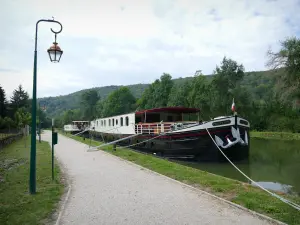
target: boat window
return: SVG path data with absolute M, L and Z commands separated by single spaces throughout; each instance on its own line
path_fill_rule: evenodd
M 98 120 L 97 122 L 97 127 L 98 125 Z
M 244 120 L 240 120 L 240 123 L 246 125 L 248 125 L 248 122 Z
M 126 120 L 125 123 L 126 121 L 126 126 L 129 126 L 129 119 L 127 115 L 125 119 Z
M 230 124 L 231 122 L 231 120 L 222 120 L 224 121 L 214 122 L 212 124 L 213 126 L 217 126 L 221 125 Z
M 111 126 L 111 119 L 109 119 L 109 126 Z
M 116 127 L 118 124 L 118 119 L 116 119 Z
M 112 121 L 112 126 L 114 126 L 115 122 L 114 124 L 115 120 L 113 118 Z
M 123 117 L 121 117 L 120 122 L 120 126 L 123 126 Z
M 104 120 L 104 126 L 106 126 L 106 120 Z
M 101 126 L 103 126 L 103 120 L 101 120 Z

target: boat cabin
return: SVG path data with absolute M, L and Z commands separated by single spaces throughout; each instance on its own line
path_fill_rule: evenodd
M 67 132 L 75 132 L 84 130 L 88 128 L 90 124 L 90 122 L 88 121 L 72 121 L 72 124 L 64 125 L 64 131 Z
M 91 122 L 90 130 L 96 132 L 108 133 L 121 134 L 132 134 L 141 133 L 154 134 L 162 132 L 167 132 L 171 130 L 176 126 L 178 129 L 182 124 L 182 127 L 191 125 L 199 122 L 199 114 L 200 110 L 196 108 L 176 107 L 165 107 L 163 108 L 158 108 L 143 110 L 131 113 L 109 117 L 96 119 Z
M 195 121 L 199 121 L 199 114 L 200 110 L 196 108 L 176 107 L 165 107 L 163 108 L 158 108 L 150 109 L 139 111 L 135 113 L 135 118 L 136 124 L 141 123 L 151 123 L 164 122 L 162 123 L 169 122 L 174 122 Z
M 150 109 L 139 111 L 135 113 L 135 132 L 145 134 L 143 133 L 153 134 L 157 134 L 163 132 L 168 132 L 172 130 L 181 129 L 188 126 L 196 124 L 199 122 L 199 114 L 200 110 L 196 108 L 176 107 L 165 107 L 163 108 L 158 108 Z
M 83 130 L 89 127 L 90 123 L 90 121 L 72 121 L 72 124 L 75 128 L 76 126 L 79 130 Z

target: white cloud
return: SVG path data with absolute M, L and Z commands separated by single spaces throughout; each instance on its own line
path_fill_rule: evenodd
M 5 34 L 0 37 L 1 44 L 0 51 L 0 84 L 10 93 L 21 82 L 31 95 L 34 36 L 35 22 L 41 18 L 49 18 L 53 16 L 63 24 L 64 28 L 62 33 L 58 35 L 58 44 L 65 50 L 60 64 L 54 65 L 49 62 L 46 50 L 53 41 L 53 36 L 49 30 L 51 24 L 40 24 L 39 31 L 38 54 L 38 96 L 56 95 L 63 94 L 89 87 L 120 84 L 131 84 L 145 82 L 152 82 L 164 72 L 168 72 L 174 77 L 193 75 L 194 71 L 200 69 L 206 74 L 210 74 L 225 55 L 245 65 L 246 70 L 264 70 L 266 61 L 265 54 L 269 46 L 275 49 L 279 47 L 279 41 L 289 36 L 300 34 L 300 27 L 298 22 L 300 18 L 300 5 L 298 0 L 280 0 L 274 1 L 250 0 L 228 0 L 224 1 L 214 0 L 205 1 L 189 0 L 147 0 L 81 1 L 67 0 L 37 1 L 25 2 L 20 1 L 5 1 L 0 10 L 0 25 Z

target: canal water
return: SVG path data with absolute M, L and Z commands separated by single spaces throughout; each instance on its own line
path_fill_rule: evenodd
M 290 140 L 275 140 L 259 138 L 251 138 L 250 153 L 249 162 L 245 163 L 235 163 L 237 167 L 247 174 L 250 178 L 269 190 L 278 191 L 286 193 L 300 195 L 300 141 Z M 202 163 L 194 162 L 178 161 L 182 164 L 226 177 L 249 183 L 249 181 L 244 177 L 229 163 Z

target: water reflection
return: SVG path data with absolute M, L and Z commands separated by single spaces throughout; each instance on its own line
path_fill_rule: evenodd
M 236 165 L 251 178 L 262 186 L 268 189 L 288 193 L 295 193 L 300 195 L 300 175 L 298 174 L 300 171 L 300 141 L 270 140 L 258 138 L 251 138 L 250 157 L 248 163 L 237 163 Z M 179 162 L 189 166 L 234 179 L 235 179 L 250 183 L 246 179 L 228 163 L 207 163 L 185 162 Z
M 265 182 L 259 181 L 261 182 L 255 182 L 257 183 L 261 186 L 265 188 L 270 190 L 277 191 L 281 192 L 288 193 L 292 194 L 293 193 L 292 188 L 292 187 L 293 186 L 284 184 L 273 182 Z M 253 186 L 257 186 L 256 184 L 251 182 L 251 183 Z

